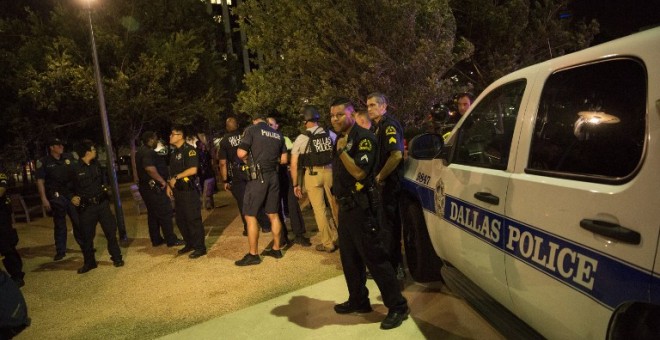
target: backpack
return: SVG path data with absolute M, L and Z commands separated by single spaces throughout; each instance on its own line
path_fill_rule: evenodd
M 313 131 L 307 131 L 304 133 L 309 139 L 305 149 L 305 153 L 301 154 L 301 167 L 324 166 L 332 163 L 334 144 L 328 132 L 324 130 L 322 133 L 316 133 L 320 127 L 318 127 Z

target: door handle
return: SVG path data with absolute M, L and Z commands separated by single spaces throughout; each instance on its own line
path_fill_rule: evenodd
M 483 201 L 490 204 L 497 205 L 499 204 L 499 197 L 496 196 L 486 192 L 478 192 L 474 194 L 474 198 L 479 199 L 477 200 Z
M 582 219 L 579 225 L 583 228 L 598 234 L 630 244 L 640 244 L 641 240 L 641 235 L 635 231 L 624 227 L 618 224 L 598 220 L 586 219 Z

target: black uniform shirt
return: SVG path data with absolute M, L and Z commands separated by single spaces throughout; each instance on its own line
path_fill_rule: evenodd
M 276 171 L 279 165 L 281 155 L 287 151 L 283 135 L 273 129 L 264 122 L 259 123 L 246 128 L 240 143 L 239 148 L 247 151 L 251 150 L 253 159 L 255 163 L 260 165 L 263 172 L 267 172 Z
M 8 199 L 9 196 L 6 190 L 8 189 L 8 178 L 6 174 L 2 172 L 0 172 L 0 188 L 4 188 L 5 189 L 5 193 L 1 196 L 0 197 L 0 215 L 6 214 L 5 215 L 5 216 L 11 214 L 11 207 L 10 203 Z M 4 221 L 0 221 L 1 224 Z
M 379 151 L 379 163 L 377 167 L 377 171 L 380 171 L 385 164 L 389 156 L 392 151 L 399 151 L 403 154 L 404 149 L 403 142 L 403 131 L 399 122 L 389 114 L 385 113 L 382 117 L 376 128 L 377 143 Z M 402 175 L 403 167 L 403 162 L 400 162 L 397 166 L 396 170 L 391 173 L 389 177 L 396 174 Z
M 189 144 L 184 142 L 182 146 L 173 150 L 170 157 L 170 174 L 176 175 L 186 170 L 186 169 L 199 166 L 199 160 L 195 148 Z M 191 176 L 190 180 L 194 180 L 196 176 Z
M 237 150 L 240 144 L 241 140 L 241 135 L 239 131 L 236 131 L 225 134 L 220 144 L 219 160 L 226 160 L 227 166 L 228 176 L 230 173 L 233 179 L 240 179 L 247 180 L 247 176 L 244 171 L 240 171 L 240 166 L 244 164 L 241 159 L 238 158 L 237 154 Z M 230 166 L 233 169 L 229 169 Z
M 54 158 L 51 154 L 37 161 L 36 168 L 36 175 L 37 179 L 43 179 L 47 197 L 51 199 L 55 192 L 68 197 L 70 196 L 71 190 L 70 178 L 71 178 L 72 165 L 76 162 L 70 154 L 62 154 L 59 160 Z
M 79 196 L 83 199 L 94 198 L 99 197 L 103 192 L 103 179 L 102 172 L 96 160 L 94 160 L 89 164 L 87 164 L 80 159 L 74 167 L 73 188 L 74 195 Z
M 136 154 L 136 161 L 137 173 L 139 180 L 140 184 L 146 185 L 153 178 L 146 172 L 145 167 L 154 166 L 161 177 L 165 179 L 169 178 L 168 173 L 167 166 L 164 159 L 156 153 L 156 151 L 146 146 L 141 146 L 138 150 Z
M 377 152 L 376 139 L 373 133 L 355 124 L 349 133 L 346 148 L 349 156 L 354 159 L 356 164 L 368 174 L 363 180 L 358 182 L 347 170 L 343 164 L 339 156 L 333 158 L 333 194 L 338 197 L 346 197 L 357 191 L 361 191 L 367 183 L 373 182 L 374 172 L 374 165 L 377 160 Z

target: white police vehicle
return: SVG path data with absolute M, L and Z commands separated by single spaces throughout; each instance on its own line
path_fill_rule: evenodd
M 660 28 L 656 28 L 519 70 L 500 79 L 486 89 L 454 129 L 446 143 L 436 134 L 419 135 L 411 141 L 405 172 L 403 205 L 404 239 L 409 268 L 414 279 L 424 281 L 438 279 L 440 274 L 450 288 L 465 297 L 508 338 L 592 339 L 651 338 L 660 339 L 660 180 Z

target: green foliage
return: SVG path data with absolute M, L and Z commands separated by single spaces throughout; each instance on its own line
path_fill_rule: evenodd
M 587 24 L 581 21 L 573 21 L 569 19 L 560 19 L 559 12 L 566 9 L 570 0 L 516 0 L 508 1 L 486 0 L 451 0 L 450 2 L 457 19 L 457 33 L 474 44 L 475 50 L 471 58 L 457 68 L 461 73 L 459 78 L 475 87 L 479 91 L 495 80 L 515 70 L 549 59 L 588 47 L 594 36 L 598 31 L 598 23 L 592 22 Z
M 220 114 L 229 103 L 226 88 L 226 64 L 215 50 L 216 33 L 219 28 L 207 11 L 206 4 L 198 0 L 113 0 L 93 3 L 91 13 L 112 137 L 115 144 L 132 146 L 144 128 L 160 130 L 174 121 L 193 124 L 199 132 L 211 131 L 219 126 Z M 12 36 L 12 45 L 0 42 L 0 55 L 12 68 L 0 68 L 0 74 L 7 77 L 0 81 L 0 87 L 15 93 L 5 101 L 14 103 L 1 111 L 24 130 L 12 132 L 14 142 L 26 142 L 23 137 L 30 136 L 28 144 L 55 135 L 66 138 L 90 138 L 101 141 L 99 110 L 91 49 L 89 14 L 84 4 L 77 1 L 64 1 L 38 13 L 28 7 L 24 15 L 16 15 L 0 20 L 0 33 Z M 30 117 L 31 124 L 22 124 L 19 118 Z
M 471 43 L 454 37 L 455 23 L 446 0 L 340 0 L 336 1 L 318 0 L 297 0 L 265 1 L 247 0 L 237 10 L 247 34 L 249 48 L 263 55 L 263 60 L 259 60 L 259 68 L 245 77 L 245 90 L 239 94 L 236 108 L 245 113 L 279 111 L 282 119 L 296 122 L 297 114 L 302 105 L 309 103 L 317 104 L 325 111 L 334 96 L 349 96 L 363 105 L 369 92 L 379 91 L 389 95 L 393 113 L 407 123 L 419 122 L 432 105 L 446 99 L 454 90 L 451 82 L 442 78 L 456 62 L 469 56 L 472 50 Z

